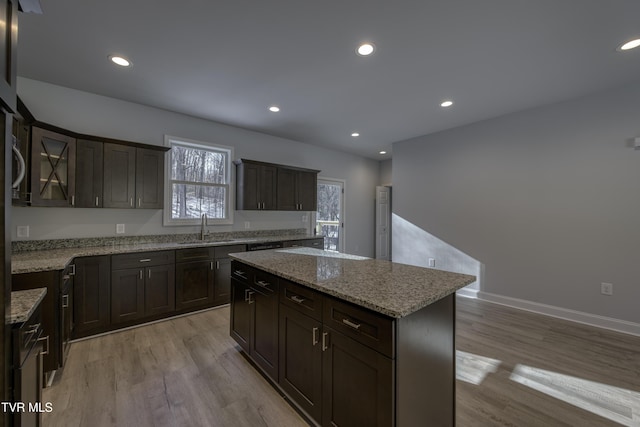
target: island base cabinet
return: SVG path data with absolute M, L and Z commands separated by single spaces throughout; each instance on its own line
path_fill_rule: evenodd
M 393 398 L 394 383 L 393 378 L 393 360 L 329 328 L 324 328 L 323 333 L 323 366 L 322 385 L 323 389 L 322 410 L 322 425 L 327 427 L 372 426 L 384 427 L 394 425 Z
M 287 395 L 312 419 L 321 420 L 322 414 L 321 410 L 322 390 L 322 348 L 320 340 L 320 333 L 322 329 L 322 323 L 282 304 L 280 304 L 280 321 L 279 325 L 280 331 L 279 384 Z
M 252 307 L 248 301 L 250 289 L 247 285 L 232 278 L 231 283 L 231 303 L 230 326 L 230 334 L 234 339 L 247 354 L 250 354 L 250 351 Z

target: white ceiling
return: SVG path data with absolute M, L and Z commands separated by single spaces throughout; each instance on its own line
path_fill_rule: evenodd
M 20 14 L 18 75 L 64 86 L 196 116 L 295 140 L 350 152 L 375 159 L 388 158 L 377 153 L 383 149 L 390 151 L 391 143 L 536 106 L 547 104 L 640 79 L 640 49 L 619 53 L 615 48 L 629 39 L 640 37 L 640 0 L 271 0 L 120 0 L 98 1 L 76 0 L 41 0 L 43 15 Z M 364 41 L 373 41 L 378 49 L 372 57 L 356 56 L 356 46 Z M 122 54 L 134 62 L 130 69 L 117 68 L 106 59 L 112 54 Z M 438 106 L 446 98 L 456 103 L 446 110 Z M 280 113 L 270 113 L 267 108 L 274 103 L 282 108 Z M 357 139 L 350 136 L 354 130 L 362 135 Z

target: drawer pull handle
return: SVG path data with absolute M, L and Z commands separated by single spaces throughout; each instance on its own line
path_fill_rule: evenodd
M 235 270 L 234 273 L 234 274 L 243 278 L 244 279 L 246 279 L 246 273 L 243 271 L 239 270 Z
M 296 295 L 294 295 L 290 297 L 291 300 L 299 304 L 303 303 L 305 300 L 305 299 L 300 297 Z
M 144 263 L 153 261 L 150 259 L 140 259 L 139 262 Z
M 63 308 L 68 308 L 69 306 L 69 296 L 70 295 L 66 294 L 62 296 L 62 304 Z
M 272 285 L 268 282 L 262 281 L 257 281 L 256 284 L 266 289 L 270 290 L 269 286 Z
M 323 332 L 322 335 L 322 350 L 323 352 L 327 350 L 328 348 L 328 334 L 327 332 Z
M 44 350 L 40 353 L 43 355 L 48 355 L 49 353 L 49 335 L 47 335 L 47 336 L 39 338 L 37 341 L 38 342 L 42 341 L 46 341 L 46 350 Z
M 312 344 L 314 347 L 317 343 L 318 345 L 318 337 L 317 335 L 319 331 L 318 327 L 314 327 L 312 330 Z
M 256 293 L 252 291 L 249 291 L 248 294 L 248 301 L 247 299 L 248 304 L 251 304 L 255 302 L 256 301 L 252 299 L 252 296 Z
M 349 326 L 357 330 L 361 327 L 361 324 L 358 324 L 353 322 L 346 318 L 341 321 L 348 326 Z
M 31 325 L 28 330 L 25 331 L 27 335 L 28 334 L 33 334 L 37 332 L 41 325 L 41 323 L 38 323 Z

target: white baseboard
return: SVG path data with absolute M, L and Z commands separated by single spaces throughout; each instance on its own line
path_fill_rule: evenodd
M 456 294 L 465 297 L 474 298 L 536 313 L 563 319 L 602 328 L 636 336 L 640 336 L 640 324 L 623 320 L 607 317 L 549 305 L 524 300 L 475 290 L 470 290 L 462 289 Z

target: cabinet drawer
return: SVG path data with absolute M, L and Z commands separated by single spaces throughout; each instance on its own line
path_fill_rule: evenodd
M 280 279 L 280 302 L 301 312 L 317 320 L 322 321 L 322 296 L 320 293 L 308 288 L 299 285 L 284 279 Z
M 269 294 L 275 293 L 277 298 L 278 286 L 278 280 L 277 276 L 270 274 L 260 270 L 254 270 L 253 279 L 251 287 L 255 290 L 266 295 L 271 295 Z
M 252 273 L 253 275 L 253 269 L 250 267 L 238 261 L 233 260 L 231 264 L 231 277 L 242 283 L 247 285 L 251 283 L 253 278 Z
M 325 297 L 323 304 L 324 308 L 323 315 L 323 323 L 328 326 L 389 357 L 394 359 L 393 338 L 394 320 L 390 318 L 361 307 L 334 299 L 330 297 Z
M 242 244 L 244 245 L 232 245 L 215 247 L 215 258 L 227 258 L 229 253 L 244 252 L 246 251 L 246 245 Z
M 155 265 L 160 265 L 171 264 L 175 262 L 175 251 L 159 251 L 155 252 L 148 252 L 128 254 L 116 255 L 112 255 L 112 270 L 143 267 Z
M 212 259 L 214 253 L 213 248 L 207 247 L 202 247 L 198 248 L 193 248 L 181 249 L 176 251 L 176 262 L 206 261 Z

